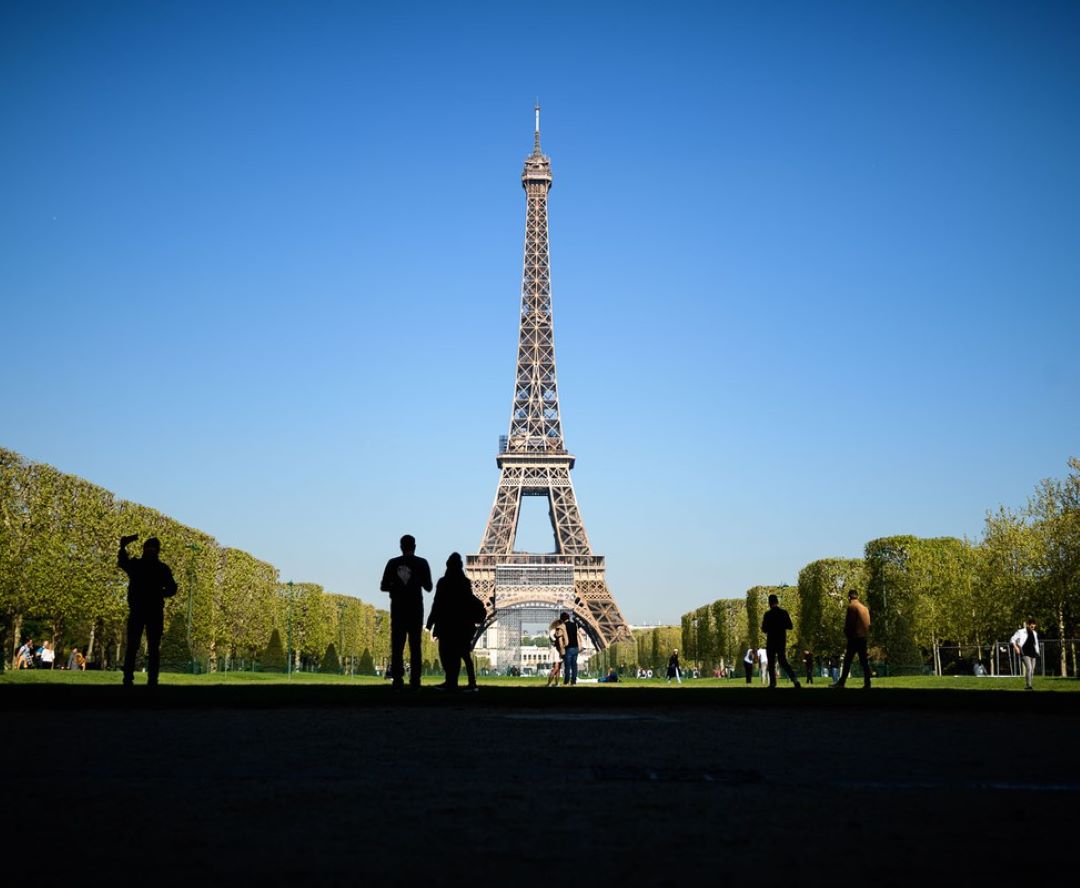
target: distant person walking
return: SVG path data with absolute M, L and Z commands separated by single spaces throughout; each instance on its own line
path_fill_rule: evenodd
M 438 641 L 439 655 L 445 675 L 444 688 L 449 691 L 457 690 L 461 664 L 465 663 L 469 679 L 468 690 L 476 689 L 475 674 L 472 668 L 470 647 L 475 626 L 475 602 L 471 582 L 465 574 L 461 555 L 455 552 L 447 558 L 445 575 L 436 584 L 434 599 L 427 622 L 427 627 Z
M 777 668 L 778 662 L 796 688 L 802 687 L 786 658 L 786 644 L 787 632 L 794 628 L 788 612 L 779 606 L 779 600 L 777 594 L 770 594 L 768 599 L 769 609 L 763 617 L 761 629 L 766 635 L 766 645 L 768 661 L 768 681 L 770 689 L 777 686 Z
M 1035 619 L 1028 619 L 1025 626 L 1017 630 L 1010 640 L 1013 649 L 1022 660 L 1023 665 L 1026 690 L 1033 690 L 1033 677 L 1035 672 L 1037 660 L 1041 655 Z
M 750 646 L 745 653 L 743 660 L 743 664 L 745 672 L 745 681 L 747 685 L 752 684 L 753 673 L 753 669 L 756 658 L 756 651 Z
M 561 618 L 552 622 L 549 627 L 549 632 L 553 646 L 558 656 L 552 666 L 548 676 L 546 687 L 558 686 L 563 662 L 568 644 L 568 634 L 565 625 Z
M 767 684 L 768 680 L 769 655 L 766 647 L 759 647 L 756 652 L 759 669 L 759 675 L 762 685 Z
M 812 684 L 814 676 L 814 655 L 808 650 L 804 650 L 803 654 L 803 658 L 806 675 L 806 680 L 808 684 Z
M 42 647 L 41 656 L 41 668 L 53 670 L 55 661 L 55 652 L 51 641 L 45 641 Z
M 420 686 L 422 665 L 423 591 L 431 591 L 433 587 L 429 565 L 426 560 L 415 555 L 416 542 L 413 536 L 407 534 L 402 536 L 399 543 L 403 555 L 387 560 L 379 589 L 390 594 L 391 632 L 391 666 L 392 688 L 400 689 L 404 688 L 404 647 L 408 639 L 410 655 L 410 687 L 417 690 Z
M 160 541 L 155 537 L 149 537 L 143 544 L 141 558 L 131 558 L 125 547 L 138 539 L 138 534 L 121 537 L 118 553 L 118 566 L 129 576 L 128 597 L 129 611 L 125 654 L 123 668 L 123 685 L 131 687 L 134 682 L 135 661 L 144 630 L 147 643 L 147 684 L 152 687 L 157 686 L 160 664 L 160 645 L 164 621 L 164 600 L 177 594 L 177 586 L 170 569 L 160 558 Z
M 868 632 L 870 625 L 870 614 L 868 608 L 860 602 L 857 591 L 853 589 L 848 592 L 849 603 L 846 614 L 844 631 L 847 641 L 840 677 L 832 687 L 844 688 L 853 660 L 857 654 L 863 673 L 863 688 L 871 687 L 871 679 L 867 651 Z
M 571 618 L 569 613 L 564 611 L 560 615 L 560 619 L 564 625 L 567 635 L 567 644 L 564 658 L 563 685 L 577 685 L 577 661 L 579 650 L 579 629 L 576 623 Z
M 681 673 L 678 652 L 675 648 L 669 659 L 667 670 L 667 681 L 670 682 L 672 678 L 676 679 L 677 683 L 681 684 Z

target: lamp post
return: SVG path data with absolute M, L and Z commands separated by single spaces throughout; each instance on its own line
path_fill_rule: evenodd
M 196 572 L 195 559 L 201 548 L 197 543 L 189 543 L 186 547 L 191 554 L 188 564 L 188 594 L 186 627 L 187 643 L 189 648 L 190 666 L 193 675 L 196 671 L 196 663 L 192 639 L 193 601 L 193 591 L 196 579 Z
M 292 617 L 293 599 L 294 583 L 290 580 L 287 584 L 288 609 L 287 614 L 287 676 L 291 679 L 292 665 Z
M 888 622 L 887 587 L 885 571 L 885 564 L 890 564 L 900 568 L 904 562 L 904 553 L 891 549 L 883 549 L 879 551 L 878 556 L 883 562 L 881 574 L 882 592 L 883 619 L 886 643 L 885 649 L 887 657 L 885 667 L 886 676 L 889 670 L 888 657 L 889 653 L 888 646 L 891 639 L 889 633 Z

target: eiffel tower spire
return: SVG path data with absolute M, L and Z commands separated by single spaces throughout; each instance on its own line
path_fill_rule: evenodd
M 508 452 L 535 452 L 564 453 L 556 375 L 550 281 L 547 199 L 552 183 L 551 160 L 540 152 L 539 108 L 537 104 L 534 152 L 526 158 L 521 179 L 526 195 L 526 227 L 516 384 L 508 438 Z
M 497 458 L 501 478 L 479 553 L 467 557 L 467 566 L 476 593 L 489 602 L 489 623 L 504 609 L 530 606 L 573 610 L 598 648 L 630 636 L 629 628 L 606 585 L 604 557 L 593 554 L 578 506 L 570 474 L 576 459 L 565 449 L 559 408 L 550 281 L 547 200 L 552 183 L 551 160 L 540 151 L 539 105 L 535 106 L 534 151 L 526 158 L 521 178 L 526 195 L 526 229 L 516 376 L 509 430 Z M 514 552 L 522 496 L 546 496 L 554 535 L 554 553 L 541 554 Z

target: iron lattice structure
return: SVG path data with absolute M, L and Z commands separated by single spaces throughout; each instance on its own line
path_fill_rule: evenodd
M 592 553 L 570 476 L 576 459 L 565 448 L 559 408 L 550 281 L 547 199 L 552 183 L 551 160 L 541 152 L 538 107 L 533 152 L 526 158 L 521 182 L 526 193 L 526 223 L 520 325 L 515 388 L 508 436 L 500 442 L 500 480 L 479 553 L 467 556 L 467 568 L 476 594 L 488 603 L 488 626 L 501 610 L 542 607 L 573 611 L 598 649 L 632 635 L 606 583 L 604 557 Z M 532 554 L 513 551 L 523 496 L 546 496 L 556 546 L 553 554 Z

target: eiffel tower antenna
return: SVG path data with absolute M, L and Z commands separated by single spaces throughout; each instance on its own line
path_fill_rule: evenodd
M 467 569 L 476 594 L 488 603 L 488 626 L 501 611 L 543 607 L 573 612 L 599 650 L 632 634 L 605 582 L 605 558 L 592 552 L 570 477 L 576 458 L 565 449 L 558 399 L 550 278 L 547 200 L 552 183 L 551 160 L 540 152 L 539 102 L 535 107 L 534 152 L 526 158 L 521 179 L 526 195 L 526 226 L 516 378 L 508 434 L 501 439 L 497 462 L 501 474 L 495 499 L 478 554 L 467 556 Z M 555 545 L 554 553 L 534 554 L 513 551 L 523 496 L 538 496 L 547 498 Z

